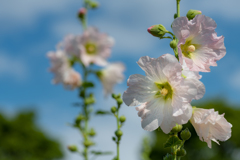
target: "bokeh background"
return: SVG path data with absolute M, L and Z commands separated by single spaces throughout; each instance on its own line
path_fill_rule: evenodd
M 51 85 L 52 75 L 48 71 L 50 64 L 46 56 L 47 51 L 55 50 L 56 44 L 62 40 L 66 34 L 82 34 L 82 29 L 80 23 L 76 17 L 76 13 L 82 5 L 82 0 L 0 0 L 0 111 L 3 116 L 11 119 L 17 115 L 20 111 L 35 110 L 35 122 L 39 130 L 45 134 L 49 138 L 58 142 L 64 156 L 63 160 L 78 160 L 80 157 L 67 151 L 66 146 L 70 144 L 76 144 L 82 142 L 78 131 L 68 125 L 78 114 L 79 108 L 73 106 L 73 102 L 78 102 L 77 91 L 67 91 L 60 85 Z M 147 32 L 147 28 L 155 24 L 164 24 L 169 31 L 176 9 L 175 0 L 123 0 L 119 1 L 99 0 L 100 8 L 89 12 L 88 19 L 89 25 L 98 27 L 101 32 L 107 33 L 115 38 L 116 43 L 114 47 L 109 62 L 121 61 L 125 64 L 127 69 L 125 73 L 126 78 L 122 84 L 118 85 L 114 89 L 116 93 L 122 93 L 127 89 L 126 82 L 127 78 L 132 74 L 145 74 L 136 63 L 141 56 L 148 56 L 156 58 L 166 53 L 174 53 L 169 46 L 169 40 L 160 40 L 152 36 Z M 226 111 L 222 109 L 220 113 L 227 112 L 232 109 L 238 110 L 240 102 L 239 94 L 240 92 L 240 68 L 239 39 L 240 11 L 239 9 L 240 1 L 236 0 L 203 0 L 199 1 L 187 0 L 181 0 L 181 15 L 184 16 L 189 9 L 197 9 L 202 11 L 204 15 L 211 17 L 217 22 L 218 26 L 216 30 L 219 36 L 224 34 L 227 51 L 226 56 L 218 62 L 218 67 L 211 67 L 211 73 L 202 73 L 203 76 L 202 81 L 206 87 L 206 93 L 201 101 L 205 101 L 213 99 L 217 102 L 216 97 L 224 100 Z M 121 111 L 127 118 L 127 122 L 123 128 L 124 135 L 122 140 L 121 149 L 121 159 L 126 160 L 140 160 L 142 139 L 146 134 L 152 138 L 156 136 L 145 131 L 141 127 L 140 120 L 134 108 L 123 105 Z M 115 151 L 115 145 L 111 138 L 115 129 L 115 121 L 114 117 L 95 117 L 91 122 L 91 126 L 94 126 L 98 134 L 95 140 L 97 144 L 95 150 L 111 151 Z M 103 92 L 101 84 L 97 82 L 96 93 L 97 102 L 96 109 L 108 109 L 115 104 L 111 97 L 105 98 Z M 239 149 L 229 154 L 232 159 L 240 159 Z M 100 160 L 112 159 L 112 155 L 98 158 Z M 207 144 L 201 143 L 205 149 Z M 236 122 L 233 130 L 238 127 Z M 24 126 L 27 124 L 23 122 L 20 126 Z M 240 141 L 237 137 L 233 141 Z

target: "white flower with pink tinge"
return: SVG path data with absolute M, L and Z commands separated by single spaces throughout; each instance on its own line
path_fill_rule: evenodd
M 214 20 L 210 18 L 203 15 L 196 15 L 194 19 L 189 21 L 187 17 L 180 17 L 175 19 L 172 25 L 172 29 L 174 33 L 179 40 L 178 45 L 178 49 L 179 59 L 182 65 L 185 59 L 186 64 L 189 69 L 193 71 L 210 72 L 210 66 L 217 66 L 216 60 L 217 61 L 224 57 L 226 53 L 226 49 L 224 45 L 224 37 L 222 36 L 218 37 L 216 31 L 215 33 L 216 24 Z
M 196 131 L 201 141 L 203 141 L 207 142 L 209 149 L 212 146 L 211 141 L 213 141 L 219 144 L 218 140 L 220 141 L 224 141 L 228 140 L 231 136 L 231 129 L 232 125 L 224 118 L 224 114 L 220 115 L 212 109 L 205 109 L 197 108 L 193 108 L 193 114 L 191 119 L 190 120 Z
M 81 84 L 81 78 L 80 74 L 73 69 L 70 65 L 68 59 L 68 58 L 65 52 L 61 50 L 57 50 L 56 52 L 49 52 L 47 56 L 48 56 L 51 61 L 52 66 L 51 66 L 50 70 L 54 75 L 53 84 L 55 84 L 62 83 L 66 89 L 70 89 L 71 90 L 76 88 L 80 86 Z
M 79 58 L 85 66 L 89 66 L 89 64 L 93 63 L 100 66 L 104 66 L 108 64 L 107 63 L 106 59 L 110 56 L 111 52 L 111 47 L 113 46 L 114 42 L 113 38 L 108 36 L 107 34 L 99 33 L 99 32 L 96 28 L 90 27 L 84 31 L 82 35 L 75 36 L 73 35 L 69 35 L 65 37 L 64 41 L 57 46 L 61 49 L 65 50 L 68 55 L 71 56 L 75 56 Z
M 137 108 L 138 114 L 142 119 L 142 128 L 149 131 L 152 131 L 156 129 L 160 126 L 164 133 L 169 133 L 173 127 L 177 124 L 186 124 L 191 117 L 192 113 L 192 107 L 190 103 L 192 99 L 201 98 L 204 93 L 198 91 L 198 89 L 195 84 L 190 81 L 186 81 L 186 79 L 182 77 L 182 66 L 178 62 L 175 56 L 169 54 L 165 54 L 156 59 L 148 57 L 149 56 L 141 57 L 137 63 L 145 72 L 146 76 L 141 75 L 139 74 L 131 75 L 128 80 L 127 85 L 130 87 L 123 93 L 123 100 L 127 106 L 135 106 L 139 105 Z
M 105 92 L 106 96 L 107 94 L 111 94 L 114 86 L 117 83 L 119 83 L 123 81 L 124 77 L 123 73 L 125 69 L 125 65 L 119 62 L 115 62 L 117 63 L 111 63 L 107 65 L 104 69 L 100 71 L 99 77 L 103 85 Z

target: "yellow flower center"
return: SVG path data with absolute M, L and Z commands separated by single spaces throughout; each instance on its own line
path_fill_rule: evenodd
M 89 42 L 90 43 L 86 43 L 85 46 L 85 47 L 87 54 L 92 55 L 96 54 L 97 50 L 96 44 Z
M 201 47 L 199 44 L 193 44 L 191 39 L 187 39 L 185 43 L 186 44 L 183 44 L 180 46 L 182 51 L 183 55 L 184 56 L 191 59 L 191 56 L 192 58 L 194 52 Z
M 160 91 L 157 91 L 156 95 L 155 93 L 156 98 L 162 97 L 163 99 L 168 100 L 169 98 L 172 99 L 173 94 L 173 90 L 169 83 L 167 82 L 163 83 L 155 83 L 155 84 L 159 90 Z

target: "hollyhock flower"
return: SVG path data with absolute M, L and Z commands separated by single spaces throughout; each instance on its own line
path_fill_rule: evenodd
M 79 46 L 80 52 L 80 57 L 84 65 L 87 66 L 91 63 L 94 63 L 101 66 L 105 66 L 107 64 L 106 59 L 107 58 L 110 56 L 111 50 L 112 45 L 113 47 L 114 42 L 113 38 L 110 37 L 105 34 L 99 33 L 97 29 L 91 27 L 84 31 L 84 32 L 82 36 L 81 37 Z
M 191 84 L 195 85 L 196 89 L 197 87 L 197 92 L 198 92 L 194 98 L 195 99 L 197 100 L 202 98 L 205 93 L 205 88 L 204 84 L 199 80 L 200 78 L 201 80 L 202 76 L 198 74 L 200 73 L 195 71 L 190 71 L 188 67 L 187 68 L 186 64 L 184 60 L 183 62 L 182 69 L 183 67 L 182 73 L 182 77 L 185 78 L 185 83 L 188 83 L 189 82 L 191 86 Z
M 131 75 L 128 80 L 127 85 L 130 87 L 123 93 L 123 100 L 127 106 L 135 106 L 139 105 L 137 108 L 138 114 L 142 119 L 142 128 L 149 131 L 152 131 L 156 129 L 160 126 L 164 133 L 169 133 L 176 123 L 181 124 L 187 123 L 190 118 L 192 114 L 192 108 L 190 104 L 191 100 L 195 98 L 198 94 L 198 90 L 194 84 L 182 77 L 182 66 L 178 62 L 175 56 L 169 54 L 165 54 L 156 59 L 148 57 L 149 56 L 141 57 L 137 63 L 145 72 L 146 76 L 138 74 Z M 200 98 L 203 95 L 199 95 Z
M 210 66 L 217 66 L 216 60 L 217 61 L 224 57 L 226 53 L 226 49 L 224 45 L 224 37 L 222 36 L 218 37 L 216 31 L 215 33 L 216 24 L 214 20 L 210 18 L 203 15 L 196 15 L 194 19 L 189 21 L 187 17 L 180 17 L 175 19 L 172 25 L 172 29 L 174 33 L 179 40 L 178 45 L 178 49 L 179 59 L 182 65 L 185 59 L 186 64 L 189 69 L 193 71 L 210 72 Z
M 79 57 L 80 55 L 80 50 L 79 45 L 81 42 L 81 36 L 79 35 L 74 35 L 71 34 L 67 35 L 64 39 L 64 41 L 59 43 L 57 47 L 58 50 L 64 50 L 68 57 L 69 56 L 74 56 Z
M 108 64 L 104 69 L 99 72 L 98 71 L 98 76 L 100 79 L 103 85 L 105 92 L 105 94 L 111 94 L 113 89 L 113 86 L 117 83 L 119 83 L 123 81 L 124 77 L 123 73 L 125 69 L 125 67 L 122 63 L 118 62 L 116 63 Z
M 81 84 L 81 78 L 80 74 L 73 69 L 70 65 L 68 61 L 68 58 L 65 52 L 61 50 L 57 50 L 56 52 L 50 52 L 49 51 L 48 56 L 51 61 L 52 66 L 51 66 L 50 70 L 54 75 L 53 84 L 55 84 L 62 83 L 66 89 L 70 89 L 71 90 L 80 86 Z
M 209 148 L 211 148 L 211 140 L 218 144 L 220 143 L 216 140 L 222 141 L 225 141 L 229 139 L 231 136 L 231 129 L 232 125 L 224 118 L 224 114 L 220 115 L 219 116 L 218 112 L 214 112 L 214 109 L 208 109 L 194 108 L 192 117 L 190 120 L 196 131 L 201 141 L 203 141 L 207 142 Z

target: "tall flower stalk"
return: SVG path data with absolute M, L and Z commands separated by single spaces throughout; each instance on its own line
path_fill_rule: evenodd
M 76 128 L 80 131 L 82 138 L 82 146 L 80 150 L 76 145 L 69 145 L 68 148 L 71 152 L 79 153 L 85 160 L 89 160 L 93 157 L 100 155 L 110 154 L 110 152 L 106 152 L 90 150 L 95 144 L 93 138 L 96 134 L 95 128 L 90 128 L 89 123 L 93 114 L 93 106 L 95 102 L 94 92 L 90 89 L 95 87 L 95 83 L 93 81 L 89 81 L 89 75 L 93 74 L 102 83 L 104 90 L 106 96 L 112 93 L 114 85 L 122 81 L 124 77 L 123 72 L 125 69 L 124 65 L 120 62 L 114 63 L 109 63 L 107 60 L 111 53 L 111 49 L 114 43 L 114 40 L 106 34 L 100 33 L 97 28 L 87 26 L 87 13 L 90 9 L 94 9 L 98 7 L 98 3 L 96 1 L 88 0 L 84 0 L 83 6 L 78 13 L 78 17 L 81 23 L 83 30 L 82 35 L 67 35 L 64 40 L 57 45 L 57 52 L 48 52 L 48 57 L 50 58 L 52 65 L 50 70 L 54 75 L 53 83 L 55 84 L 62 83 L 66 89 L 72 90 L 77 89 L 79 90 L 80 103 L 76 103 L 75 105 L 80 107 L 80 112 L 72 126 Z M 82 75 L 73 68 L 78 64 L 82 70 Z M 94 65 L 96 65 L 104 68 L 97 70 L 94 69 Z

